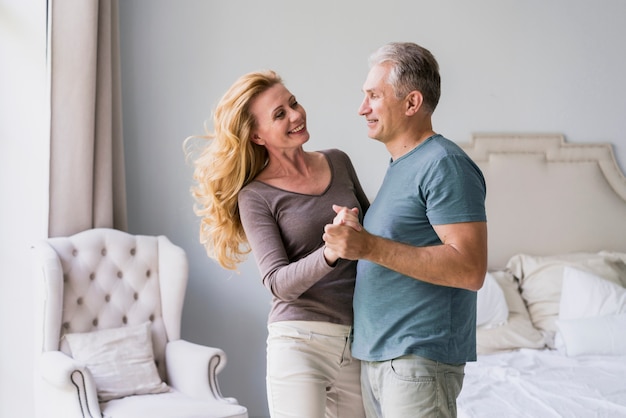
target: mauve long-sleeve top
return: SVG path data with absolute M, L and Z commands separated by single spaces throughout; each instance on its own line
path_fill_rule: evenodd
M 323 255 L 324 242 L 322 238 L 324 226 L 332 222 L 335 216 L 332 204 L 350 207 L 358 207 L 360 219 L 369 206 L 369 202 L 361 186 L 349 157 L 339 149 L 322 150 L 329 163 L 331 171 L 331 181 L 325 191 L 318 195 L 301 194 L 280 189 L 259 181 L 252 181 L 240 191 L 238 201 L 241 220 L 262 277 L 263 284 L 269 289 L 273 297 L 268 323 L 291 320 L 322 321 L 347 325 L 353 325 L 352 301 L 356 274 L 356 262 L 340 259 L 333 268 L 327 264 Z

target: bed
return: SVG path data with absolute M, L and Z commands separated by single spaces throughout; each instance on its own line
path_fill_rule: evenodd
M 462 418 L 517 417 L 626 417 L 626 179 L 617 164 L 610 144 L 567 144 L 562 135 L 525 135 L 477 134 L 470 143 L 461 145 L 483 171 L 487 184 L 487 211 L 489 231 L 489 268 L 484 285 L 478 293 L 477 328 L 477 361 L 467 364 L 463 388 L 457 402 L 458 416 Z

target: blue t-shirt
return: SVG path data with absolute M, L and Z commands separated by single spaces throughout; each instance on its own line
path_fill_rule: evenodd
M 460 364 L 476 359 L 476 292 L 462 289 L 435 285 L 408 277 L 369 261 L 359 260 L 357 268 L 357 279 L 353 303 L 355 320 L 352 353 L 357 358 L 370 361 L 383 361 L 409 354 L 413 354 L 449 364 Z M 432 225 L 479 221 L 486 221 L 485 204 L 486 187 L 481 171 L 462 149 L 453 142 L 440 135 L 433 135 L 410 152 L 390 163 L 381 188 L 365 215 L 364 227 L 372 234 L 416 246 L 442 245 Z

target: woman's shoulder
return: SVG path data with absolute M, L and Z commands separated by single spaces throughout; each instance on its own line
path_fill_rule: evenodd
M 264 183 L 255 179 L 249 182 L 249 183 L 242 187 L 238 194 L 238 200 L 247 199 L 252 199 L 259 198 L 263 193 L 261 192 L 267 189 L 267 185 Z
M 330 158 L 337 159 L 350 160 L 350 159 L 346 152 L 336 148 L 332 148 L 330 149 L 320 150 L 319 152 L 329 157 Z

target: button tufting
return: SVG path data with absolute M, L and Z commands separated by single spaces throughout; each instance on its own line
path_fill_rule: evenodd
M 81 297 L 80 296 L 77 300 L 77 304 L 80 305 L 84 304 L 83 303 L 83 298 Z
M 130 250 L 130 254 L 134 256 L 136 254 L 136 250 L 137 249 L 133 248 Z
M 73 249 L 72 252 L 72 256 L 76 256 L 78 253 L 79 252 L 75 249 Z
M 63 280 L 64 282 L 68 282 L 69 279 L 68 274 L 64 274 L 63 276 Z
M 92 322 L 93 326 L 96 327 L 98 326 L 98 320 L 96 317 Z
M 133 296 L 134 298 L 134 300 L 138 300 L 138 294 L 136 291 Z
M 89 276 L 89 278 L 92 282 L 95 278 L 95 273 L 92 272 Z
M 120 270 L 119 272 L 118 270 L 117 277 L 121 279 L 123 276 L 123 274 Z
M 107 252 L 107 251 L 106 249 L 102 249 L 101 254 L 102 256 L 106 256 Z
M 127 318 L 125 315 L 122 319 L 122 322 L 125 324 L 127 324 L 128 320 L 127 322 Z
M 105 301 L 108 302 L 110 302 L 111 297 L 110 296 L 108 293 L 105 297 Z
M 62 325 L 65 330 L 69 330 L 70 329 L 70 325 L 69 322 L 64 322 L 66 323 L 62 323 L 64 324 Z
M 151 276 L 151 272 L 152 271 L 148 270 L 146 272 L 146 277 L 150 277 Z
M 150 322 L 151 321 L 154 321 L 155 316 L 153 315 L 155 314 L 151 314 L 149 317 Z

